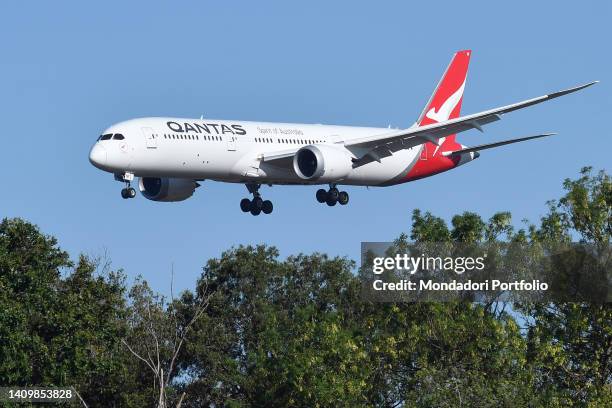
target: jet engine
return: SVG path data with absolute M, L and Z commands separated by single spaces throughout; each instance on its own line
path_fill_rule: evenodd
M 167 202 L 182 201 L 192 196 L 195 190 L 200 185 L 192 179 L 169 178 L 141 177 L 139 181 L 139 188 L 143 196 L 149 200 Z
M 346 177 L 352 169 L 352 163 L 350 154 L 345 148 L 325 145 L 310 145 L 301 148 L 296 153 L 293 160 L 293 166 L 296 173 L 299 177 L 305 180 L 313 180 L 324 182 L 331 182 L 340 180 Z

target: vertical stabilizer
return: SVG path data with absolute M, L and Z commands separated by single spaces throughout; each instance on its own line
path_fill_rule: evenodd
M 459 117 L 465 87 L 468 68 L 471 54 L 471 50 L 464 50 L 456 52 L 417 121 L 417 126 L 423 126 L 435 123 L 443 122 L 447 120 Z M 448 137 L 454 138 L 454 135 Z

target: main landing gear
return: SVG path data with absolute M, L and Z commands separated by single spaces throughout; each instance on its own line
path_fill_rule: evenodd
M 125 172 L 127 173 L 121 174 L 115 174 L 115 180 L 125 183 L 125 187 L 121 191 L 121 197 L 124 199 L 134 198 L 136 195 L 136 190 L 129 185 L 134 178 L 134 174 Z
M 328 206 L 333 206 L 337 203 L 344 205 L 348 204 L 349 200 L 349 196 L 347 192 L 343 191 L 339 191 L 334 184 L 330 184 L 329 190 L 319 189 L 316 193 L 316 198 L 319 203 L 327 203 Z
M 273 209 L 273 203 L 269 200 L 263 200 L 259 192 L 260 184 L 246 184 L 248 191 L 254 196 L 252 200 L 246 198 L 242 199 L 240 203 L 240 207 L 243 212 L 249 212 L 253 215 L 256 216 L 263 212 L 264 214 L 268 214 L 272 213 Z

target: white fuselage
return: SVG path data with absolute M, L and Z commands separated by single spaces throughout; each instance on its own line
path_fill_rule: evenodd
M 135 119 L 115 124 L 106 130 L 90 151 L 90 163 L 101 169 L 115 174 L 115 179 L 127 182 L 121 196 L 131 197 L 135 195 L 130 183 L 134 176 L 140 177 L 141 190 L 154 200 L 179 200 L 191 196 L 199 180 L 207 179 L 226 182 L 244 183 L 257 199 L 256 190 L 262 184 L 330 184 L 328 205 L 335 205 L 337 193 L 336 185 L 387 186 L 424 178 L 455 168 L 479 157 L 479 151 L 551 135 L 547 134 L 509 140 L 467 148 L 456 141 L 456 134 L 473 129 L 482 130 L 483 126 L 501 119 L 501 115 L 590 87 L 594 82 L 465 116 L 460 113 L 471 50 L 461 50 L 456 53 L 415 124 L 410 128 L 394 130 L 384 128 L 276 123 L 155 117 Z M 323 201 L 323 192 L 319 194 L 318 200 Z
M 141 177 L 167 177 L 200 180 L 207 179 L 227 182 L 269 184 L 323 184 L 319 181 L 304 180 L 296 174 L 291 165 L 277 166 L 262 160 L 262 156 L 293 150 L 310 145 L 330 145 L 340 147 L 348 140 L 389 132 L 386 128 L 357 127 L 321 125 L 172 118 L 141 118 L 118 123 L 105 130 L 102 135 L 119 134 L 123 136 L 122 140 L 100 138 L 91 150 L 90 159 L 95 166 L 103 170 L 117 174 L 129 173 Z M 420 157 L 423 146 L 418 146 L 395 153 L 379 161 L 374 161 L 354 168 L 338 183 L 352 185 L 390 185 L 400 181 Z

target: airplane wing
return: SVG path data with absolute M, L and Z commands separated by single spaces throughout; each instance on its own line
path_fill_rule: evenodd
M 263 153 L 258 156 L 258 160 L 262 162 L 268 163 L 273 166 L 292 169 L 293 167 L 293 157 L 295 154 L 302 146 L 297 146 L 293 148 L 281 151 L 277 151 L 268 153 Z
M 517 110 L 584 89 L 598 82 L 594 81 L 586 84 L 508 105 L 438 123 L 431 124 L 419 127 L 414 127 L 378 135 L 374 135 L 347 141 L 343 145 L 358 157 L 354 161 L 357 166 L 374 160 L 379 162 L 382 157 L 390 156 L 395 152 L 429 142 L 438 145 L 438 139 L 461 132 L 472 129 L 482 130 L 482 126 L 501 119 L 500 115 Z
M 475 146 L 459 150 L 453 151 L 442 152 L 442 155 L 445 156 L 460 155 L 466 153 L 477 152 L 483 150 L 501 146 L 514 143 L 545 137 L 554 135 L 557 133 L 546 133 L 543 134 L 525 137 L 513 139 L 511 139 L 493 143 L 480 145 Z

